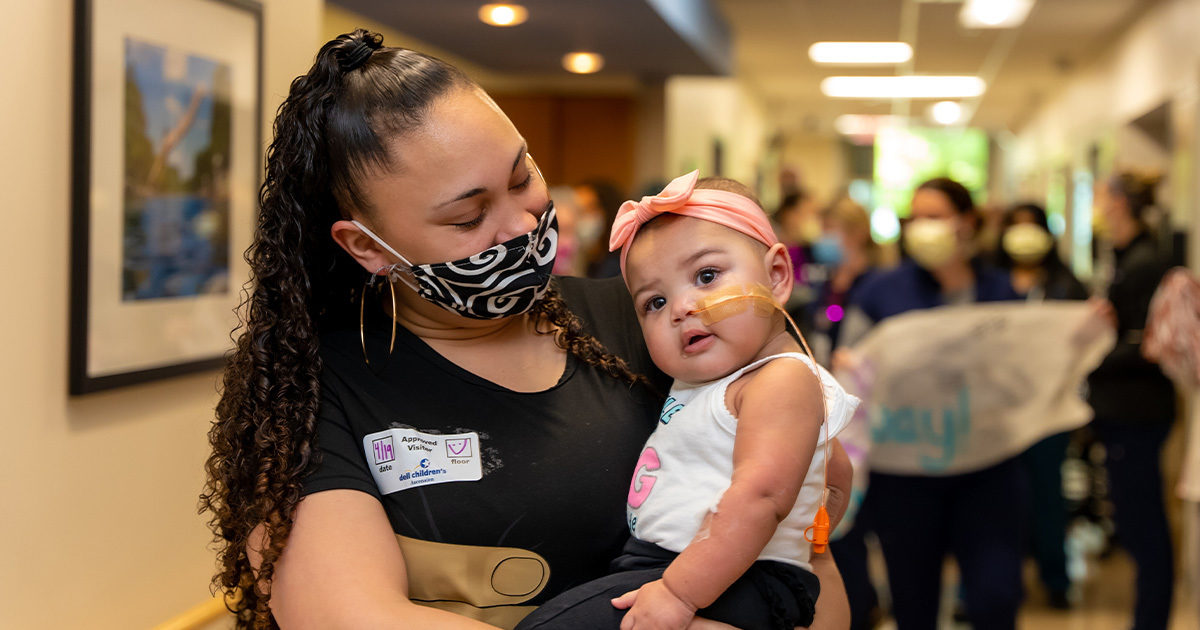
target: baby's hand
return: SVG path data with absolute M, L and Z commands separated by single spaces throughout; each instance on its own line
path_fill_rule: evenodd
M 696 609 L 677 597 L 666 586 L 663 580 L 659 579 L 644 585 L 638 590 L 632 591 L 612 600 L 614 607 L 621 609 L 629 609 L 620 626 L 620 630 L 685 630 L 695 615 Z

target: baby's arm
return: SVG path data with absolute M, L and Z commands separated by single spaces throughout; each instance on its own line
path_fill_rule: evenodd
M 822 416 L 821 391 L 814 373 L 799 361 L 775 360 L 732 384 L 726 403 L 739 420 L 734 449 L 734 469 L 730 485 L 698 535 L 667 568 L 662 579 L 646 585 L 631 599 L 637 602 L 624 619 L 636 625 L 639 618 L 660 613 L 677 621 L 685 610 L 693 611 L 711 605 L 757 558 L 774 533 L 779 522 L 790 513 L 810 465 L 818 438 Z

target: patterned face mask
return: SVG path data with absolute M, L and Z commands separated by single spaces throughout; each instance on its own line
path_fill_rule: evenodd
M 533 231 L 492 247 L 470 257 L 446 263 L 414 265 L 358 221 L 352 221 L 357 227 L 400 260 L 389 269 L 389 280 L 398 278 L 423 298 L 451 312 L 474 319 L 497 319 L 526 312 L 543 296 L 548 287 L 557 249 L 558 235 L 555 207 L 550 203 Z

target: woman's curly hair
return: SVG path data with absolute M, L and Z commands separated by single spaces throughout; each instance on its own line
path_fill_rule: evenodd
M 381 36 L 359 29 L 324 44 L 308 73 L 295 79 L 277 114 L 260 195 L 260 212 L 253 243 L 245 255 L 251 274 L 239 312 L 236 345 L 229 359 L 215 421 L 208 435 L 213 450 L 206 463 L 207 481 L 200 499 L 200 511 L 209 513 L 220 567 L 212 582 L 222 592 L 239 628 L 277 628 L 269 607 L 273 572 L 289 535 L 306 474 L 316 462 L 315 433 L 322 363 L 318 350 L 320 332 L 354 320 L 356 298 L 368 274 L 331 239 L 330 228 L 335 221 L 349 217 L 347 209 L 370 210 L 358 183 L 391 163 L 386 141 L 420 125 L 435 99 L 457 88 L 480 89 L 452 65 L 416 51 L 382 46 Z M 553 334 L 559 346 L 622 381 L 648 383 L 587 333 L 553 288 L 531 311 L 542 334 Z M 262 555 L 257 569 L 251 566 L 248 545 Z

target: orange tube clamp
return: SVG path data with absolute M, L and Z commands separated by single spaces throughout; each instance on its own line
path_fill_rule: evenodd
M 830 521 L 828 513 L 825 506 L 821 505 L 818 509 L 812 525 L 805 530 L 805 537 L 812 545 L 812 550 L 814 554 L 824 553 L 828 546 L 830 529 Z

